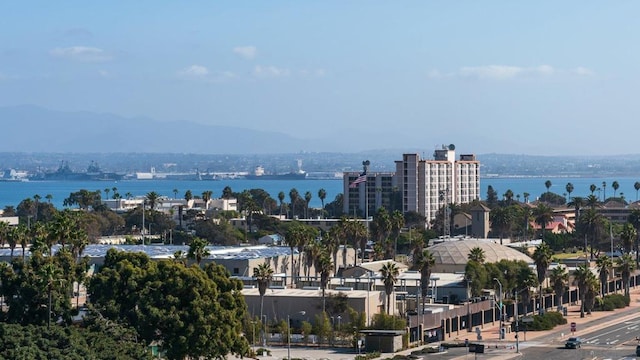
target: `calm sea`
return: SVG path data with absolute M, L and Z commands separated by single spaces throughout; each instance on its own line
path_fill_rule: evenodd
M 221 196 L 224 186 L 230 186 L 233 191 L 241 192 L 246 189 L 261 188 L 268 192 L 275 200 L 280 191 L 284 192 L 288 202 L 290 189 L 296 188 L 302 197 L 309 190 L 313 196 L 309 206 L 320 207 L 321 203 L 317 195 L 319 189 L 323 188 L 328 193 L 324 203 L 332 201 L 336 195 L 343 191 L 341 180 L 237 180 L 205 181 L 132 180 L 112 182 L 104 181 L 41 181 L 19 182 L 0 182 L 0 208 L 7 206 L 16 206 L 26 198 L 33 198 L 34 194 L 40 195 L 43 202 L 49 193 L 52 197 L 52 203 L 57 207 L 61 208 L 64 200 L 70 193 L 85 189 L 93 191 L 99 190 L 110 189 L 109 198 L 113 193 L 114 186 L 123 197 L 127 193 L 137 196 L 142 196 L 153 190 L 163 196 L 174 197 L 174 189 L 178 189 L 178 197 L 182 198 L 186 190 L 191 190 L 194 195 L 199 195 L 206 191 L 212 191 L 215 198 Z M 501 197 L 509 188 L 516 194 L 529 193 L 532 201 L 546 190 L 545 181 L 549 179 L 552 183 L 550 191 L 560 194 L 566 193 L 565 186 L 570 181 L 574 186 L 573 196 L 586 196 L 590 194 L 589 187 L 593 183 L 601 190 L 595 192 L 595 196 L 603 196 L 602 186 L 603 180 L 607 184 L 605 188 L 607 198 L 613 195 L 612 181 L 618 181 L 620 186 L 616 195 L 623 194 L 628 201 L 636 201 L 635 181 L 640 181 L 640 176 L 636 178 L 622 177 L 618 178 L 524 177 L 502 178 L 482 178 L 481 183 L 481 195 L 485 199 L 487 187 L 491 185 Z

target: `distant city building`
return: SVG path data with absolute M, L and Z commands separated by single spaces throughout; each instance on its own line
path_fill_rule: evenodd
M 473 154 L 460 155 L 460 160 L 455 160 L 455 145 L 448 145 L 434 151 L 434 160 L 421 159 L 419 154 L 403 154 L 403 159 L 396 161 L 396 172 L 398 180 L 398 185 L 402 194 L 402 208 L 403 212 L 415 211 L 425 216 L 428 222 L 434 219 L 438 211 L 446 204 L 455 204 L 468 203 L 480 198 L 480 163 Z

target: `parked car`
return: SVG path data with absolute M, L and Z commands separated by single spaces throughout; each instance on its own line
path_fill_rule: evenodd
M 571 337 L 566 341 L 565 346 L 565 348 L 572 349 L 576 349 L 581 347 L 582 342 L 583 342 L 581 338 L 577 337 Z
M 636 352 L 636 356 L 640 356 L 640 345 L 637 345 L 636 347 L 635 354 Z

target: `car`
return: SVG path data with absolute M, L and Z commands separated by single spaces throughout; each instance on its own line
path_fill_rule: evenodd
M 637 345 L 636 347 L 635 354 L 636 352 L 636 356 L 640 356 L 640 345 Z
M 581 338 L 577 337 L 571 337 L 569 338 L 568 338 L 565 344 L 565 348 L 572 349 L 576 349 L 581 347 L 582 342 L 583 342 Z

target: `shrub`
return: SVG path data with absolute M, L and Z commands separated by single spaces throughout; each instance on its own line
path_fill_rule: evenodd
M 628 307 L 630 303 L 630 299 L 622 294 L 609 294 L 604 296 L 604 298 L 598 298 L 596 304 L 595 310 L 600 311 L 612 311 L 615 309 Z
M 263 348 L 259 348 L 256 350 L 256 354 L 259 356 L 264 356 L 262 355 L 271 356 L 271 351 L 267 349 Z
M 355 358 L 355 360 L 367 360 L 374 359 L 380 357 L 380 352 L 370 352 L 372 353 L 368 353 L 361 355 L 357 355 Z
M 565 324 L 567 323 L 567 320 L 563 317 L 561 313 L 557 312 L 547 312 L 543 315 L 534 315 L 532 323 L 527 324 L 527 331 L 539 331 L 550 330 L 554 328 L 555 326 Z

